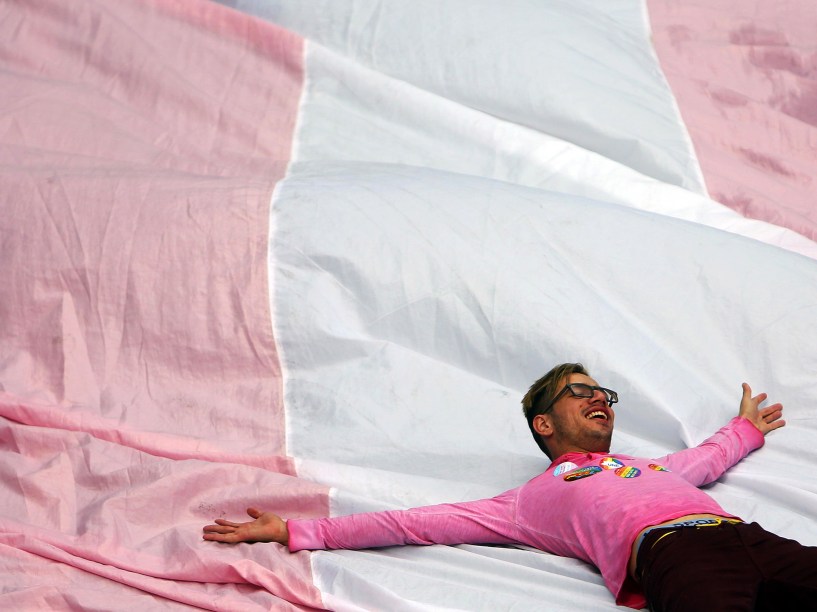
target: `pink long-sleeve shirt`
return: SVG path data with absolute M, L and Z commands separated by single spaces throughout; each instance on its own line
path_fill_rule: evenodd
M 734 518 L 698 487 L 716 480 L 729 468 L 752 451 L 763 445 L 764 436 L 750 421 L 737 417 L 700 445 L 656 459 L 645 459 L 611 453 L 568 453 L 555 460 L 546 471 L 523 485 L 492 498 L 460 503 L 435 505 L 400 511 L 373 512 L 333 518 L 288 521 L 290 550 L 357 549 L 406 544 L 460 544 L 464 543 L 523 544 L 559 555 L 581 559 L 597 566 L 618 604 L 638 608 L 647 605 L 642 592 L 627 572 L 633 541 L 644 528 L 691 514 L 713 514 Z

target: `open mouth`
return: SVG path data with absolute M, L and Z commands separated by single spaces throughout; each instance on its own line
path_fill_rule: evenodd
M 598 419 L 606 421 L 609 420 L 607 413 L 601 410 L 597 410 L 589 413 L 586 416 L 587 419 L 594 420 Z

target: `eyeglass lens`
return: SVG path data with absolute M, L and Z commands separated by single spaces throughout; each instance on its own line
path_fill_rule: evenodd
M 613 391 L 605 388 L 592 386 L 581 383 L 573 383 L 566 385 L 570 390 L 571 394 L 577 397 L 586 398 L 591 398 L 594 394 L 595 390 L 599 390 L 603 392 L 607 399 L 608 403 L 615 403 L 618 399 L 617 394 Z

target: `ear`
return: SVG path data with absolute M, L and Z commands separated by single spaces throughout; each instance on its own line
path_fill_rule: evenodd
M 535 416 L 532 422 L 534 430 L 540 435 L 547 438 L 551 436 L 554 432 L 553 424 L 549 414 L 541 414 Z

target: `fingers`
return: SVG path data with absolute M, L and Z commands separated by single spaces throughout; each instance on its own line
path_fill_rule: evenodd
M 759 412 L 762 417 L 767 419 L 771 417 L 771 421 L 782 416 L 783 407 L 781 403 L 777 403 L 770 406 L 763 408 Z
M 236 528 L 240 526 L 240 523 L 224 520 L 226 519 L 216 519 L 215 521 L 217 525 L 227 526 L 232 527 L 236 527 Z
M 785 426 L 786 422 L 785 420 L 777 420 L 777 421 L 769 423 L 768 426 L 769 431 L 772 431 L 780 428 L 784 426 Z
M 225 543 L 237 543 L 240 541 L 236 534 L 232 533 L 228 534 L 210 533 L 204 533 L 203 538 L 204 540 L 220 542 Z
M 743 394 L 742 401 L 751 401 L 758 405 L 765 401 L 768 397 L 767 393 L 763 392 L 753 397 L 751 388 L 749 384 L 744 382 L 742 384 Z
M 235 532 L 235 528 L 227 526 L 215 525 L 208 525 L 203 528 L 203 539 L 206 540 L 227 543 L 236 543 L 241 540 Z
M 783 409 L 782 404 L 779 403 L 768 407 L 760 411 L 760 417 L 766 424 L 770 431 L 783 427 L 786 423 L 786 421 L 782 419 L 782 413 Z
M 234 526 L 212 525 L 208 525 L 203 528 L 204 533 L 212 533 L 223 534 L 234 533 L 236 529 Z
M 249 507 L 247 510 L 247 514 L 253 518 L 256 519 L 260 517 L 263 512 L 260 510 L 254 507 Z

